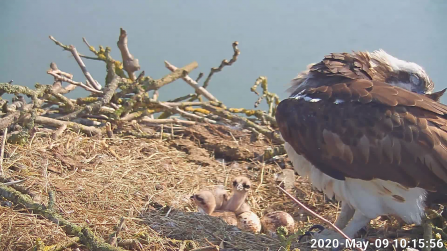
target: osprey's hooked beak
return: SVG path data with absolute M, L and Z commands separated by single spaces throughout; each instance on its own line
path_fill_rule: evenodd
M 429 77 L 428 81 L 428 85 L 424 86 L 421 86 L 422 88 L 422 90 L 418 90 L 417 93 L 420 94 L 430 94 L 432 93 L 434 89 L 434 84 L 433 82 Z M 420 87 L 418 88 L 421 89 Z

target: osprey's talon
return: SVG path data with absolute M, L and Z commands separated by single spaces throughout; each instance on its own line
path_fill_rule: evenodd
M 319 230 L 318 233 L 321 233 L 325 228 L 326 227 L 317 224 L 315 225 L 314 225 L 308 229 L 308 232 L 312 232 L 314 229 L 318 229 Z
M 315 232 L 312 232 L 313 230 L 318 229 L 317 233 L 320 233 L 326 228 L 320 225 L 316 224 L 314 225 L 308 229 L 309 230 L 304 233 L 306 234 L 301 235 L 298 240 L 298 242 L 301 242 L 302 238 L 306 236 L 308 236 L 312 237 L 312 234 Z
M 301 242 L 302 238 L 306 236 L 312 237 L 312 232 L 308 231 L 307 230 L 304 234 L 299 237 L 298 242 Z

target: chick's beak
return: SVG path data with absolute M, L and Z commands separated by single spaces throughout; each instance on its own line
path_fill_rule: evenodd
M 243 184 L 239 183 L 236 187 L 236 188 L 238 191 L 242 191 L 243 189 Z

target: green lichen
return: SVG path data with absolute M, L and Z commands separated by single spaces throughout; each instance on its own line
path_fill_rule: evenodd
M 287 251 L 290 251 L 292 242 L 296 241 L 296 239 L 302 234 L 299 232 L 289 235 L 287 228 L 286 228 L 283 226 L 276 228 L 276 233 L 280 242 L 281 242 L 281 246 Z
M 44 251 L 45 245 L 43 241 L 42 242 L 41 238 L 37 238 L 35 241 L 35 246 L 33 248 L 34 251 Z
M 100 48 L 99 53 L 104 55 L 106 51 L 105 50 L 103 46 L 99 45 L 99 50 Z
M 12 144 L 23 145 L 27 144 L 29 141 L 29 137 L 30 137 L 29 133 L 25 130 L 22 131 L 16 134 L 12 134 L 8 139 L 8 143 Z
M 123 69 L 123 65 L 122 62 L 115 60 L 114 63 L 114 69 L 116 74 L 122 78 L 127 78 L 125 74 Z
M 31 115 L 30 119 L 27 124 L 26 122 L 25 128 L 29 131 L 33 129 L 34 127 L 35 121 L 37 114 L 35 110 L 34 109 L 30 111 Z
M 140 81 L 140 84 L 144 91 L 147 91 L 156 89 L 155 87 L 157 84 L 157 82 L 153 79 L 151 77 L 145 76 L 147 77 L 143 77 Z
M 120 108 L 116 110 L 114 114 L 116 115 L 114 116 L 121 117 L 122 113 L 126 110 L 125 107 L 120 107 Z
M 27 87 L 22 86 L 18 85 L 14 85 L 7 83 L 0 83 L 0 90 L 1 90 L 9 94 L 19 95 L 20 94 L 27 95 L 25 96 L 32 97 L 34 94 L 35 96 L 35 91 Z
M 99 100 L 99 98 L 97 97 L 86 97 L 82 98 L 78 98 L 76 101 L 77 104 L 79 105 L 90 104 L 95 102 Z

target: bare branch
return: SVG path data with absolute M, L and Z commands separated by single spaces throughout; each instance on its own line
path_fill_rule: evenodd
M 2 185 L 6 186 L 10 186 L 22 183 L 26 180 L 24 179 L 22 180 L 20 180 L 12 181 L 4 183 L 0 183 Z
M 50 39 L 54 42 L 55 42 L 55 44 L 61 47 L 65 50 L 70 51 L 70 47 L 61 43 L 62 42 L 57 41 L 53 36 L 49 36 Z M 104 61 L 103 59 L 99 58 L 92 57 L 83 55 L 84 54 L 79 54 L 80 57 L 93 60 L 97 60 Z
M 161 78 L 157 80 L 155 80 L 155 83 L 151 86 L 150 86 L 152 90 L 154 89 L 158 89 L 165 85 L 170 83 L 178 79 L 186 76 L 193 70 L 198 67 L 198 63 L 194 61 L 194 62 L 191 63 L 181 68 L 175 69 L 172 73 L 168 74 Z
M 172 107 L 173 106 L 185 107 L 186 106 L 199 106 L 207 102 L 160 102 L 164 104 Z
M 123 66 L 124 70 L 128 73 L 129 78 L 133 81 L 135 81 L 136 77 L 134 72 L 140 70 L 139 60 L 135 58 L 134 57 L 129 51 L 127 43 L 128 43 L 127 33 L 124 29 L 120 28 L 120 32 L 119 41 L 118 39 L 117 45 L 121 53 L 123 61 Z
M 182 120 L 174 118 L 168 119 L 153 119 L 145 117 L 141 120 L 141 122 L 153 124 L 180 124 L 193 125 L 197 123 L 193 121 Z
M 194 100 L 197 96 L 197 94 L 195 93 L 193 94 L 188 94 L 184 96 L 173 99 L 168 101 L 169 102 L 179 102 L 183 101 L 187 99 L 193 99 L 194 97 Z
M 3 164 L 4 152 L 7 136 L 7 128 L 5 128 L 3 133 L 2 142 L 0 153 L 0 176 L 4 176 L 3 169 Z
M 158 102 L 158 104 L 166 108 L 171 112 L 174 113 L 178 113 L 183 117 L 190 118 L 196 120 L 205 122 L 213 124 L 217 123 L 216 122 L 216 121 L 199 116 L 195 114 L 189 113 L 180 109 L 177 107 L 172 107 L 163 103 Z
M 7 112 L 13 112 L 17 110 L 22 110 L 27 103 L 26 102 L 22 95 L 18 95 L 12 99 L 13 103 L 6 108 Z
M 104 92 L 95 89 L 86 85 L 81 82 L 77 82 L 63 76 L 59 76 L 59 75 L 53 72 L 49 71 L 47 71 L 48 74 L 53 76 L 57 79 L 61 81 L 69 83 L 73 85 L 79 86 L 83 88 L 88 91 L 96 93 L 102 93 Z
M 71 52 L 81 69 L 88 81 L 94 87 L 98 90 L 102 90 L 102 86 L 98 84 L 87 70 L 85 65 L 79 55 L 76 49 L 73 45 L 70 45 L 69 48 Z
M 110 103 L 111 100 L 113 95 L 114 95 L 119 83 L 121 80 L 121 78 L 119 76 L 115 75 L 112 80 L 111 82 L 107 83 L 106 87 L 104 91 L 104 94 L 102 98 L 100 103 L 100 107 L 109 103 Z
M 199 81 L 203 76 L 204 75 L 201 71 L 195 81 L 198 82 L 199 82 Z
M 62 81 L 60 78 L 61 76 L 70 80 L 74 79 L 73 78 L 73 75 L 69 73 L 64 72 L 58 69 L 57 65 L 53 62 L 50 65 L 50 70 L 47 71 L 48 75 L 50 71 L 52 73 L 54 74 L 51 74 L 54 78 L 53 88 L 52 88 L 55 93 L 66 94 L 70 92 L 75 89 L 78 86 L 70 83 L 65 89 L 62 85 Z M 55 77 L 54 73 L 55 74 L 57 75 Z
M 55 140 L 59 138 L 66 129 L 67 128 L 67 124 L 63 124 L 56 130 L 55 130 L 52 136 L 53 140 Z
M 263 76 L 259 76 L 255 83 L 251 88 L 250 90 L 255 93 L 259 96 L 260 95 L 256 90 L 256 89 L 261 83 L 261 87 L 263 91 L 263 93 L 258 99 L 255 103 L 254 108 L 258 107 L 262 100 L 265 98 L 268 105 L 269 106 L 268 115 L 273 117 L 274 116 L 276 112 L 276 108 L 279 104 L 280 101 L 278 96 L 274 93 L 269 92 L 268 89 L 268 84 L 267 77 Z
M 193 88 L 195 89 L 197 93 L 202 95 L 209 100 L 218 102 L 218 100 L 210 93 L 204 88 L 199 86 L 197 82 L 187 75 L 181 78 Z M 165 61 L 165 67 L 174 72 L 175 71 L 178 69 L 177 67 L 171 64 L 167 61 Z
M 75 105 L 72 103 L 70 99 L 66 97 L 59 93 L 55 92 L 52 86 L 48 85 L 47 84 L 45 91 L 46 93 L 50 94 L 56 98 L 60 101 L 65 104 L 68 109 L 68 111 L 72 111 L 75 109 Z
M 250 127 L 254 128 L 258 131 L 277 143 L 284 143 L 283 139 L 273 131 L 271 131 L 255 123 L 244 117 L 242 117 L 234 115 L 227 111 L 221 108 L 216 107 L 209 104 L 208 104 L 203 103 L 202 106 L 204 108 L 211 111 L 212 113 L 231 120 L 231 121 L 241 123 L 246 127 Z
M 68 127 L 72 129 L 81 131 L 89 135 L 101 135 L 101 130 L 97 128 L 89 126 L 85 126 L 77 123 L 72 122 L 68 122 L 50 118 L 47 117 L 37 116 L 35 122 L 37 123 L 59 128 L 65 124 Z
M 56 64 L 56 63 L 53 62 L 51 63 L 50 64 L 51 71 L 57 74 L 59 74 L 66 77 L 70 79 L 73 79 L 73 74 L 67 73 L 60 70 L 58 68 Z
M 12 124 L 17 121 L 20 116 L 20 111 L 17 111 L 10 113 L 6 115 L 7 116 L 1 118 L 0 123 L 0 130 L 3 130 Z
M 221 62 L 220 66 L 216 68 L 215 67 L 211 68 L 211 70 L 203 85 L 203 88 L 207 88 L 207 87 L 212 76 L 215 72 L 220 72 L 223 68 L 225 66 L 231 66 L 235 61 L 236 63 L 237 58 L 240 54 L 240 51 L 237 46 L 239 42 L 235 41 L 232 45 L 233 47 L 234 53 L 231 60 L 229 61 L 225 59 Z

